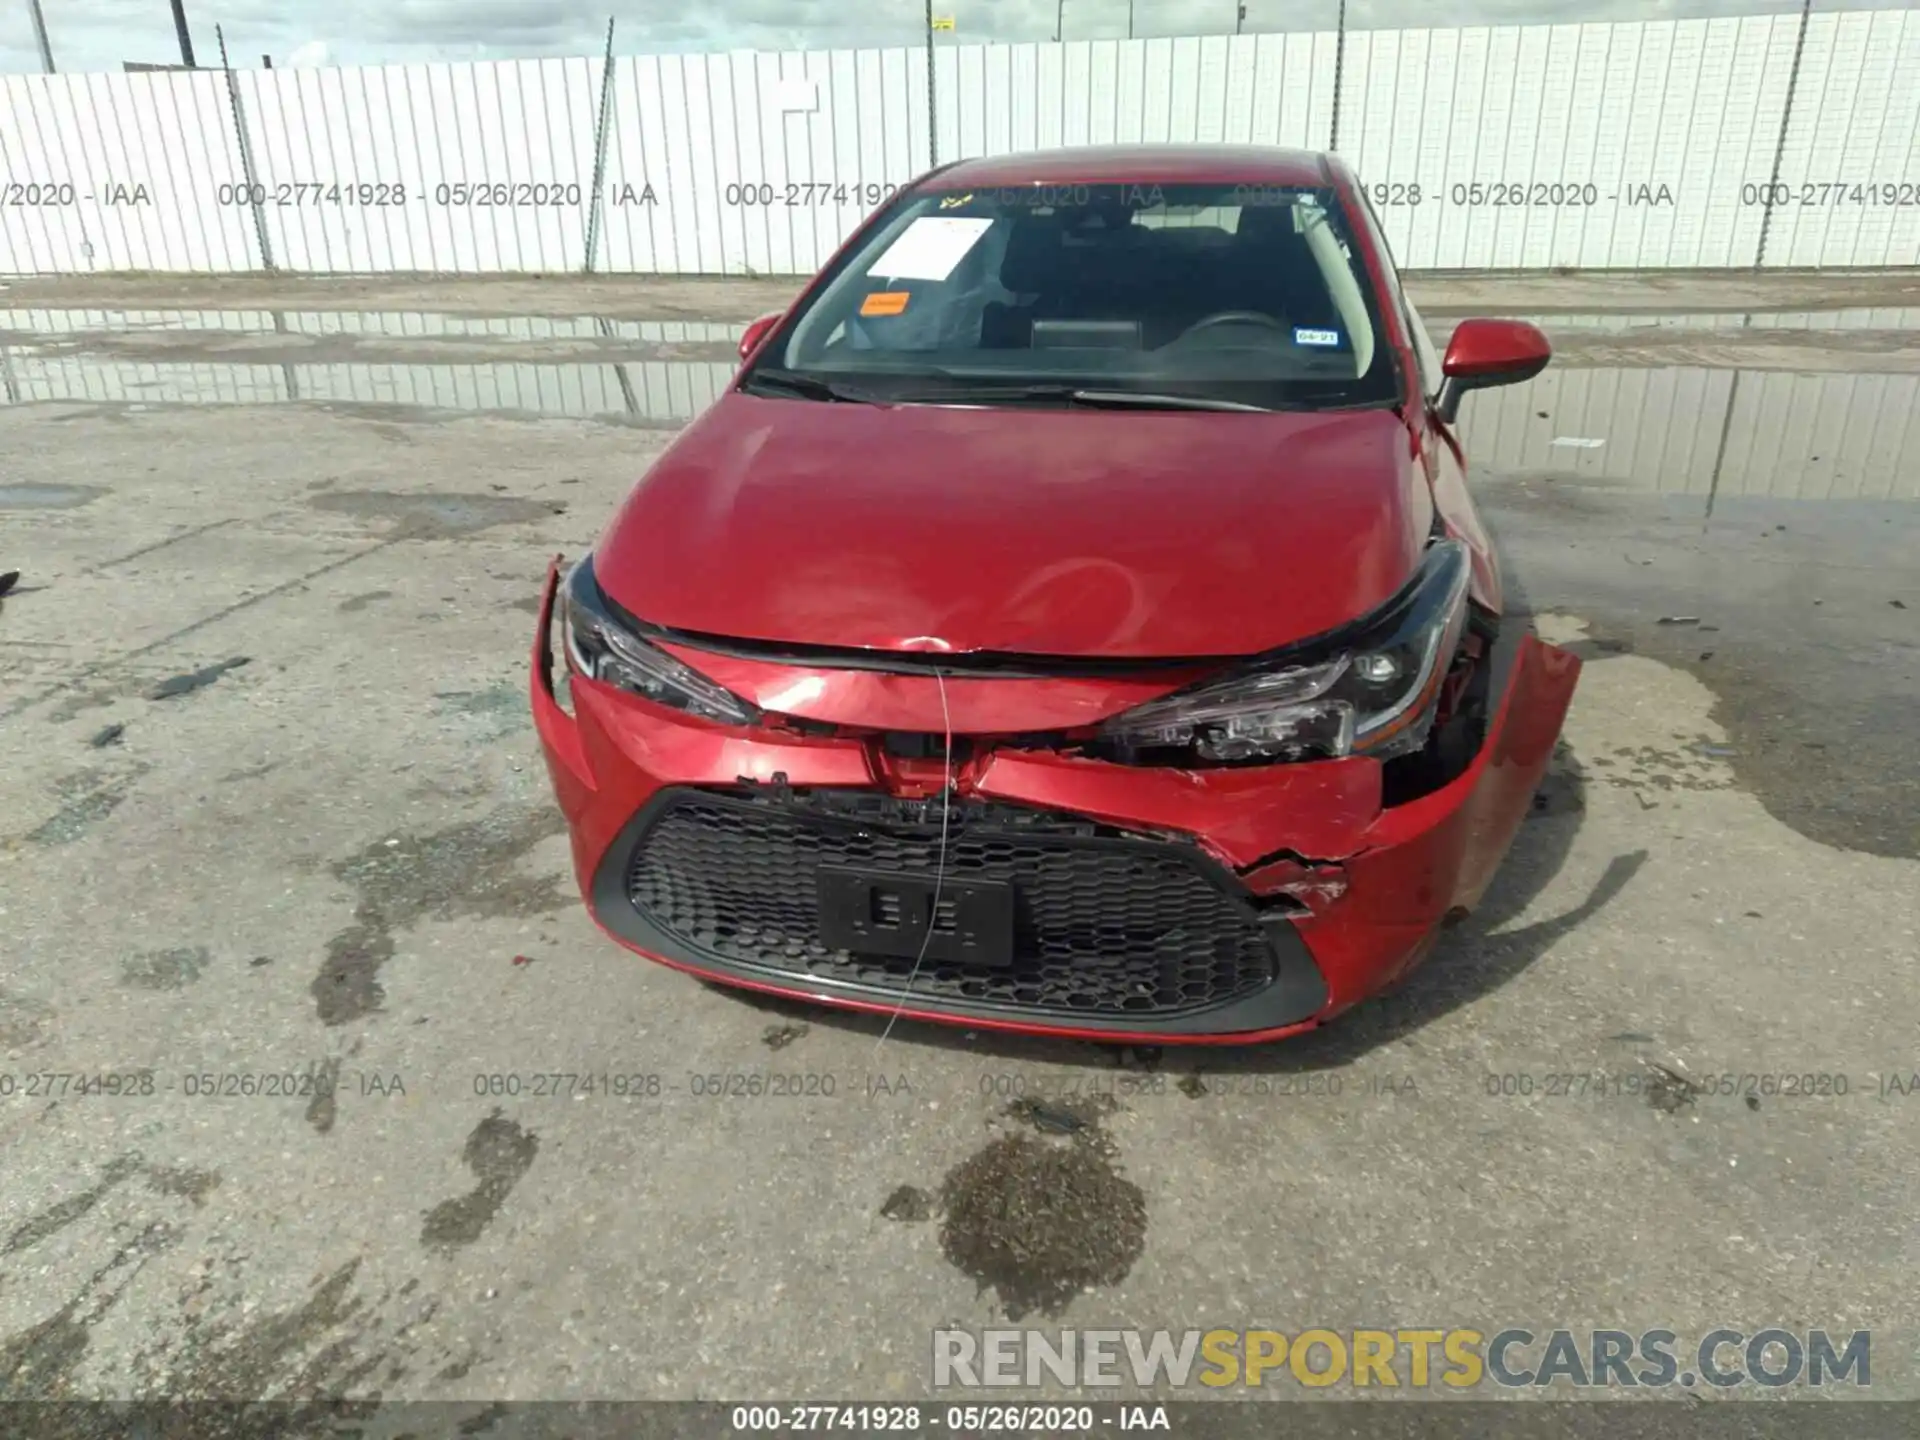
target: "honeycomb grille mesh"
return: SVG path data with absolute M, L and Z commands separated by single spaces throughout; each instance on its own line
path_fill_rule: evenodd
M 1254 993 L 1273 981 L 1275 959 L 1256 918 L 1205 874 L 1199 857 L 1176 843 L 1107 836 L 1073 819 L 999 807 L 956 804 L 948 818 L 948 877 L 1011 882 L 1016 894 L 1015 958 L 1012 967 L 976 967 L 926 960 L 912 979 L 915 1002 L 951 1001 L 1071 1018 L 1164 1018 L 1225 1004 Z M 639 838 L 626 870 L 627 897 L 649 922 L 692 948 L 742 965 L 898 995 L 913 971 L 913 960 L 830 949 L 819 938 L 818 868 L 824 865 L 934 877 L 940 843 L 937 803 L 929 820 L 836 813 L 826 792 L 814 792 L 820 804 L 688 790 L 674 794 Z

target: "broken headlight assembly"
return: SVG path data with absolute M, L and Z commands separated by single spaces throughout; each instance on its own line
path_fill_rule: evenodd
M 1133 763 L 1251 763 L 1367 755 L 1384 760 L 1422 750 L 1433 726 L 1440 692 L 1467 625 L 1470 557 L 1464 542 L 1446 538 L 1428 548 L 1414 580 L 1380 611 L 1308 648 L 1298 647 L 1237 668 L 1235 673 L 1134 708 L 1106 722 L 1097 735 L 1099 748 Z
M 571 567 L 562 582 L 559 599 L 564 648 L 569 667 L 575 673 L 716 723 L 744 726 L 753 720 L 753 712 L 746 702 L 638 636 L 599 590 L 588 555 Z

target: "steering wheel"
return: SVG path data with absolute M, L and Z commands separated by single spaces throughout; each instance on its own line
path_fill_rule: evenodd
M 1229 324 L 1255 324 L 1271 329 L 1283 331 L 1287 328 L 1283 322 L 1268 314 L 1249 310 L 1230 310 L 1209 315 L 1194 323 L 1183 332 L 1180 338 L 1184 340 L 1206 329 Z

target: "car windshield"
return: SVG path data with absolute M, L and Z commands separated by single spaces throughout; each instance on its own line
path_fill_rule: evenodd
M 1320 409 L 1385 404 L 1399 399 L 1399 377 L 1381 333 L 1378 307 L 1337 196 L 1326 188 L 1223 184 L 1037 185 L 916 193 L 832 270 L 814 299 L 789 319 L 744 383 L 756 392 L 843 398 L 1000 403 L 1188 403 L 1229 408 Z

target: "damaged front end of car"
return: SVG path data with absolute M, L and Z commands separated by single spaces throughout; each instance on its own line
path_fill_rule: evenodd
M 534 709 L 558 796 L 568 813 L 580 883 L 602 928 L 635 950 L 711 979 L 856 1008 L 980 1026 L 1141 1041 L 1247 1043 L 1305 1030 L 1401 980 L 1428 953 L 1445 922 L 1476 904 L 1520 824 L 1555 745 L 1580 662 L 1475 602 L 1467 544 L 1442 534 L 1427 547 L 1411 580 L 1385 605 L 1335 632 L 1251 658 L 1142 661 L 970 653 L 844 651 L 665 631 L 625 614 L 595 583 L 590 558 L 550 577 L 535 654 Z M 570 706 L 554 690 L 551 621 L 558 606 Z

